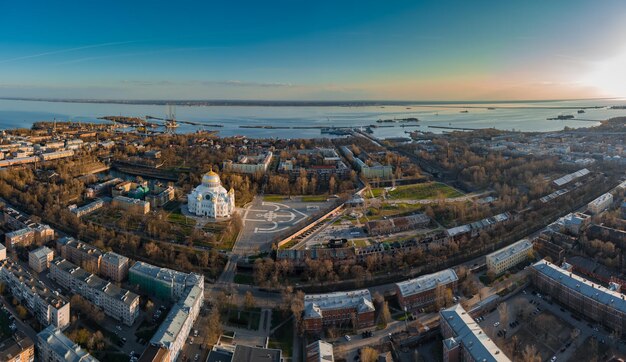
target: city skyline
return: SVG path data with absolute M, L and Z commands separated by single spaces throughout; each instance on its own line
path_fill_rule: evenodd
M 450 1 L 433 3 L 400 1 L 393 4 L 373 2 L 319 2 L 308 4 L 290 2 L 267 4 L 194 4 L 187 2 L 175 5 L 163 2 L 90 5 L 68 2 L 53 6 L 44 2 L 4 5 L 1 29 L 5 36 L 0 46 L 0 97 L 126 99 L 387 100 L 498 100 L 626 97 L 626 74 L 620 69 L 626 58 L 626 50 L 618 44 L 626 30 L 620 20 L 626 12 L 626 5 L 616 1 L 605 2 L 601 8 L 584 1 L 559 1 L 548 4 L 528 4 Z

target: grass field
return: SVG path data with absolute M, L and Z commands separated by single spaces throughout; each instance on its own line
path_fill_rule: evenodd
M 285 200 L 288 196 L 282 195 L 264 195 L 263 197 L 263 201 L 270 202 L 280 202 Z
M 293 321 L 288 321 L 275 331 L 273 335 L 271 335 L 269 340 L 268 347 L 273 348 L 282 349 L 284 357 L 291 357 L 293 352 L 293 329 L 294 325 Z M 272 321 L 271 328 L 275 327 L 284 321 L 280 311 L 278 310 L 272 310 Z
M 394 190 L 388 193 L 388 198 L 392 200 L 411 200 L 434 199 L 441 197 L 448 198 L 458 197 L 463 195 L 461 192 L 445 184 L 436 182 L 429 182 L 417 184 L 396 186 Z M 383 194 L 384 190 L 383 188 L 376 188 L 372 190 L 375 197 L 379 197 Z
M 307 195 L 301 197 L 302 202 L 326 202 L 328 198 L 326 195 Z
M 248 273 L 236 273 L 234 277 L 234 282 L 240 284 L 244 284 L 253 285 L 254 283 L 254 276 Z

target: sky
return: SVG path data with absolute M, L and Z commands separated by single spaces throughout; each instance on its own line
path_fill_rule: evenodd
M 32 0 L 28 1 L 3 1 L 0 5 L 0 97 L 118 99 L 195 99 L 325 100 L 522 100 L 626 97 L 626 0 L 592 1 L 566 0 L 538 1 L 465 0 L 409 1 L 324 1 L 236 1 L 71 1 Z

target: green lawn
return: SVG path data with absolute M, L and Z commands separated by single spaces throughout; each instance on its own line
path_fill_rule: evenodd
M 394 190 L 389 192 L 389 199 L 396 200 L 410 200 L 433 199 L 440 197 L 449 198 L 462 196 L 463 194 L 459 191 L 445 184 L 436 182 L 429 182 L 417 184 L 397 186 Z M 372 190 L 375 197 L 379 197 L 383 194 L 384 190 L 383 188 L 376 188 Z
M 294 324 L 293 321 L 288 321 L 275 331 L 273 335 L 271 335 L 269 340 L 268 347 L 273 348 L 282 349 L 284 357 L 291 357 L 293 352 L 293 336 L 294 332 L 293 328 Z M 279 324 L 279 319 L 281 323 L 283 320 L 281 315 L 281 312 L 277 310 L 272 310 L 272 328 Z
M 263 198 L 264 201 L 271 202 L 281 202 L 285 200 L 288 196 L 282 195 L 264 195 Z
M 349 242 L 352 246 L 357 247 L 365 247 L 369 245 L 369 243 L 364 239 L 355 239 L 357 240 L 352 240 Z
M 326 195 L 307 195 L 301 197 L 302 202 L 326 202 L 328 198 Z
M 254 278 L 251 274 L 245 273 L 247 274 L 241 273 L 237 273 L 234 278 L 234 282 L 239 284 L 243 284 L 254 285 Z

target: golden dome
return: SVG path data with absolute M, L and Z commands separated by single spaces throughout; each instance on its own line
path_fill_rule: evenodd
M 221 184 L 221 181 L 219 176 L 216 172 L 212 171 L 209 171 L 204 175 L 202 179 L 202 183 L 206 185 L 213 184 Z

